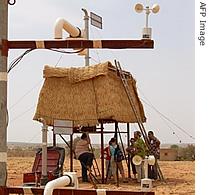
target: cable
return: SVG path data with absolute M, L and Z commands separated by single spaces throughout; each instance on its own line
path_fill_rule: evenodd
M 97 63 L 101 63 L 101 60 L 97 51 L 94 51 L 92 52 L 96 53 L 98 60 L 94 59 L 96 58 L 90 57 L 90 59 L 91 59 Z
M 115 54 L 117 53 L 112 50 L 108 50 L 113 56 L 115 59 L 121 59 Z M 100 31 L 98 30 L 95 31 L 97 32 L 99 37 L 101 38 L 99 39 L 103 39 L 103 36 L 102 36 Z
M 14 68 L 16 67 L 14 66 L 18 66 L 17 65 L 23 58 L 23 57 L 35 49 L 29 49 L 27 50 L 22 54 L 11 62 L 9 68 L 7 72 L 8 73 Z M 84 48 L 81 49 L 73 52 L 69 52 L 64 50 L 53 49 L 49 49 L 49 50 L 62 53 L 67 54 L 73 54 L 82 52 L 84 49 Z
M 62 53 L 58 60 L 55 66 L 56 68 L 58 64 L 59 63 L 63 56 L 63 55 Z
M 27 50 L 22 54 L 11 62 L 9 68 L 7 72 L 8 74 L 16 65 L 17 67 L 17 65 L 23 58 L 23 57 L 35 49 L 29 49 Z
M 32 140 L 36 138 L 37 138 L 40 133 L 41 132 L 36 132 L 27 142 L 27 143 L 31 143 Z
M 67 54 L 73 54 L 82 52 L 85 48 L 81 48 L 83 49 L 78 49 L 80 50 L 70 52 L 65 50 L 53 49 L 47 49 L 55 52 L 57 52 Z
M 91 59 L 97 63 L 101 63 L 101 61 L 98 61 L 92 57 L 89 58 Z
M 180 144 L 182 142 L 180 138 L 175 132 L 173 129 L 164 118 L 163 119 L 161 115 L 160 117 L 161 119 L 164 123 L 169 129 L 170 131 L 171 129 L 172 134 L 176 136 L 179 141 Z M 150 108 L 151 108 L 151 107 L 150 106 Z
M 196 139 L 185 130 L 181 127 L 178 125 L 173 121 L 167 117 L 155 108 L 152 104 L 146 97 L 143 92 L 140 93 L 144 95 L 143 96 L 147 99 L 149 103 L 148 103 L 143 99 L 141 98 L 142 101 L 146 104 L 152 108 L 160 115 L 165 119 L 171 123 L 179 129 L 184 133 L 190 137 L 190 138 L 194 140 Z M 140 91 L 138 88 L 137 86 L 138 91 Z M 172 133 L 175 134 L 175 133 L 176 132 Z
M 173 135 L 174 135 L 179 139 L 179 143 L 182 143 L 182 141 L 177 135 L 177 133 L 176 135 L 174 131 L 173 130 Z
M 145 101 L 145 100 L 141 98 L 142 101 L 146 104 L 152 108 L 165 119 L 170 122 L 184 133 L 190 137 L 190 138 L 195 140 L 196 139 L 185 130 L 174 122 L 159 111 L 150 103 L 150 104 Z M 146 98 L 145 95 L 144 97 Z
M 97 63 L 101 63 L 101 60 L 99 54 L 98 49 L 93 50 L 94 53 L 96 53 L 98 60 L 97 62 L 93 57 L 89 57 L 92 59 Z M 93 32 L 92 28 L 90 28 L 91 33 L 93 34 L 93 38 L 95 38 L 94 31 Z
M 41 80 L 37 83 L 28 91 L 17 101 L 15 102 L 17 103 L 15 103 L 9 108 L 10 110 L 20 102 L 21 102 L 23 98 L 34 90 L 43 80 L 44 79 Z M 59 58 L 55 66 L 56 67 L 62 58 L 63 57 L 63 53 Z
M 169 129 L 170 131 L 171 129 L 172 134 L 176 136 L 179 141 L 180 144 L 182 141 L 178 135 L 177 135 L 173 129 L 168 123 L 168 122 L 161 117 L 162 120 L 166 125 Z
M 35 106 L 34 104 L 33 106 L 32 106 L 28 109 L 14 118 L 12 119 L 11 119 L 10 123 L 14 122 L 16 120 L 24 115 L 29 111 L 33 109 Z
M 23 98 L 33 91 L 43 80 L 44 79 L 41 80 L 37 83 L 29 90 L 20 98 L 18 99 L 20 100 L 18 100 L 9 108 L 10 110 L 14 107 L 20 102 L 21 102 Z

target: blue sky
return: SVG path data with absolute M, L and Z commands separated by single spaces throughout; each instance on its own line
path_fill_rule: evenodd
M 160 13 L 149 15 L 149 24 L 152 28 L 152 38 L 155 42 L 155 48 L 152 50 L 133 49 L 123 50 L 91 50 L 91 64 L 107 61 L 119 60 L 123 68 L 131 72 L 137 81 L 140 97 L 144 99 L 150 106 L 143 102 L 148 120 L 146 125 L 146 129 L 153 130 L 162 143 L 167 143 L 194 142 L 192 138 L 169 122 L 162 119 L 158 113 L 151 109 L 151 104 L 160 112 L 174 122 L 189 134 L 194 137 L 195 91 L 195 75 L 195 48 L 194 39 L 195 35 L 194 30 L 195 26 L 194 15 L 194 1 L 190 0 L 181 0 L 173 1 L 173 5 L 170 1 L 158 0 L 156 1 L 150 0 L 149 5 L 156 3 L 160 4 Z M 73 1 L 65 0 L 61 1 L 57 0 L 23 0 L 18 2 L 13 6 L 9 6 L 9 40 L 20 39 L 53 39 L 53 33 L 55 20 L 59 17 L 63 17 L 74 25 L 83 28 L 84 25 L 82 7 L 103 17 L 103 29 L 99 30 L 94 27 L 90 26 L 90 39 L 141 39 L 141 31 L 145 24 L 145 13 L 138 14 L 134 10 L 135 4 L 141 1 L 127 0 L 121 1 L 117 0 L 113 1 L 109 0 L 105 1 L 100 0 L 96 1 L 81 0 Z M 63 67 L 77 66 L 84 66 L 84 59 L 76 55 L 65 55 L 45 50 L 37 50 L 26 55 L 16 68 L 9 73 L 8 106 L 10 122 L 8 128 L 8 141 L 12 141 L 41 142 L 41 124 L 32 120 L 35 110 L 40 90 L 43 82 L 42 75 L 43 66 L 47 64 L 54 66 L 59 61 L 58 66 Z M 9 53 L 9 62 L 22 53 L 24 50 L 11 50 Z M 99 138 L 93 137 L 96 143 L 99 143 Z M 137 126 L 133 125 L 131 130 L 135 130 Z M 141 3 L 145 5 L 146 1 L 142 1 Z M 62 33 L 66 37 L 66 33 Z

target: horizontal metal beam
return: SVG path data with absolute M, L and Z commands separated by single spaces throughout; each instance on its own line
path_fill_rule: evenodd
M 141 40 L 42 40 L 38 41 L 32 40 L 15 40 L 5 41 L 1 44 L 7 44 L 6 46 L 4 45 L 0 45 L 0 48 L 17 49 L 37 49 L 66 48 L 93 48 L 98 49 L 102 48 L 111 49 L 150 49 L 154 48 L 154 41 L 152 40 L 143 39 Z
M 111 134 L 116 132 L 114 131 L 103 131 L 103 133 L 107 134 Z M 97 131 L 95 132 L 91 132 L 88 134 L 101 134 L 101 131 Z M 128 133 L 125 131 L 120 131 L 120 133 Z
M 20 195 L 29 194 L 29 190 L 30 192 L 30 194 L 42 195 L 44 191 L 44 189 L 42 188 L 32 188 L 26 187 L 28 188 L 20 187 L 1 187 L 0 185 L 0 193 L 1 195 L 20 194 Z M 56 189 L 53 191 L 53 195 L 70 195 L 68 194 L 75 195 L 84 195 L 82 194 L 90 195 L 94 195 L 101 194 L 103 193 L 100 193 L 100 189 L 94 190 L 77 189 L 73 189 L 64 188 L 60 189 Z M 134 191 L 108 190 L 104 190 L 104 192 L 103 194 L 109 195 L 155 195 L 155 192 L 148 192 Z

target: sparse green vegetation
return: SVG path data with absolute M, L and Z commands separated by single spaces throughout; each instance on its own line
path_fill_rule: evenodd
M 185 147 L 180 147 L 177 145 L 171 145 L 171 148 L 176 149 L 178 152 L 178 156 L 177 160 L 184 161 L 191 161 L 195 160 L 195 145 L 193 144 L 189 144 Z
M 173 145 L 172 144 L 170 148 L 173 149 L 178 149 L 180 147 L 178 145 L 174 144 Z
M 178 160 L 195 160 L 195 145 L 191 144 L 188 144 L 188 146 L 184 148 L 179 148 L 178 152 L 179 156 L 180 159 Z

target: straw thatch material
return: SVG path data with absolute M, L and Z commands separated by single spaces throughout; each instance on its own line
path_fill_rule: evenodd
M 75 125 L 90 126 L 98 125 L 100 119 L 111 120 L 115 120 L 119 122 L 128 123 L 137 122 L 124 88 L 116 69 L 109 61 L 105 63 L 87 67 L 75 68 L 57 68 L 46 66 L 45 65 L 44 74 L 45 81 L 40 93 L 34 120 L 38 120 L 40 118 L 45 118 L 47 125 L 53 125 L 54 119 L 73 120 Z M 144 110 L 137 93 L 136 84 L 130 73 L 126 72 L 130 92 L 142 122 L 145 122 L 146 118 L 144 114 Z

